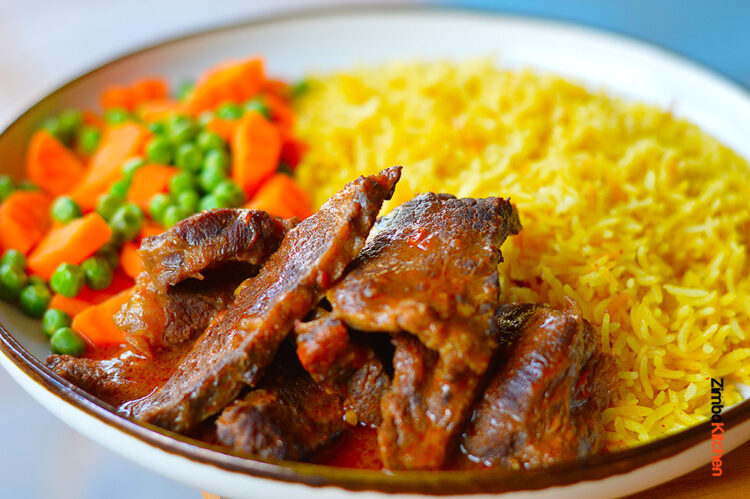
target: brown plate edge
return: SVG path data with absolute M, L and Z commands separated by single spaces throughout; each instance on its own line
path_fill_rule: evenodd
M 707 421 L 675 434 L 630 449 L 563 462 L 541 470 L 529 471 L 490 470 L 425 472 L 383 472 L 347 469 L 291 461 L 266 462 L 243 458 L 229 451 L 150 425 L 140 424 L 115 413 L 111 407 L 56 375 L 18 343 L 0 320 L 0 350 L 25 374 L 49 392 L 87 414 L 165 452 L 225 470 L 279 481 L 316 486 L 332 486 L 354 491 L 368 490 L 389 493 L 417 493 L 441 495 L 510 492 L 569 485 L 583 481 L 599 480 L 615 475 L 626 473 L 678 454 L 711 438 L 711 422 Z M 25 116 L 52 99 L 59 93 L 93 73 L 149 50 L 188 39 L 225 30 L 338 14 L 405 11 L 458 11 L 471 14 L 537 20 L 617 36 L 642 43 L 699 68 L 748 95 L 746 88 L 728 77 L 672 51 L 628 35 L 567 21 L 551 20 L 542 16 L 531 16 L 439 5 L 374 5 L 316 7 L 257 17 L 250 20 L 193 32 L 128 52 L 68 81 L 24 111 L 3 130 L 2 134 L 24 120 Z M 750 419 L 750 398 L 721 414 L 727 431 Z

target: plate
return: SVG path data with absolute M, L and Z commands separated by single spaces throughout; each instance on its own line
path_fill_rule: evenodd
M 750 158 L 750 98 L 740 87 L 692 63 L 641 42 L 582 27 L 543 20 L 431 7 L 379 7 L 307 11 L 272 17 L 186 36 L 126 55 L 69 82 L 26 111 L 0 135 L 0 156 L 10 173 L 22 173 L 26 140 L 43 117 L 65 108 L 93 106 L 102 87 L 149 74 L 164 74 L 175 82 L 188 80 L 219 60 L 256 54 L 265 56 L 269 73 L 294 80 L 310 71 L 326 71 L 404 58 L 442 58 L 495 57 L 501 66 L 557 73 L 593 88 L 667 108 L 697 124 L 746 158 Z M 394 493 L 414 495 L 442 495 L 463 494 L 550 497 L 562 494 L 583 497 L 621 496 L 665 482 L 712 460 L 710 422 L 638 447 L 561 464 L 543 470 L 515 472 L 505 470 L 389 473 L 341 469 L 303 463 L 285 462 L 267 463 L 243 458 L 149 425 L 140 425 L 117 415 L 88 394 L 53 374 L 43 365 L 49 346 L 38 325 L 3 303 L 0 307 L 0 362 L 26 391 L 53 413 L 86 436 L 148 468 L 189 485 L 228 497 L 344 497 L 356 491 L 360 497 L 389 497 Z M 750 399 L 724 412 L 725 434 L 722 451 L 727 452 L 750 439 Z

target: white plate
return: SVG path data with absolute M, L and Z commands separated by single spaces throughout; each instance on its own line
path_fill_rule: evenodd
M 26 141 L 40 119 L 62 108 L 94 105 L 95 97 L 106 84 L 129 81 L 140 75 L 164 74 L 175 82 L 190 79 L 219 60 L 261 53 L 266 58 L 269 74 L 295 79 L 310 71 L 344 69 L 360 63 L 373 63 L 406 58 L 463 58 L 493 55 L 503 67 L 526 67 L 557 73 L 595 88 L 664 107 L 697 124 L 743 156 L 750 157 L 750 97 L 737 86 L 689 62 L 642 43 L 606 33 L 560 23 L 455 10 L 410 7 L 331 10 L 288 15 L 194 35 L 143 50 L 110 63 L 67 84 L 30 109 L 0 136 L 0 156 L 10 172 L 21 175 Z M 512 495 L 552 496 L 562 493 L 583 497 L 617 496 L 634 492 L 674 478 L 712 460 L 709 425 L 705 424 L 638 448 L 533 472 L 452 472 L 391 474 L 336 469 L 300 463 L 268 464 L 232 456 L 150 426 L 141 426 L 113 414 L 86 394 L 52 374 L 42 364 L 49 347 L 38 326 L 7 305 L 1 305 L 0 318 L 5 330 L 0 332 L 0 362 L 28 392 L 59 417 L 90 438 L 155 471 L 198 488 L 230 497 L 277 497 L 281 495 L 329 497 L 348 495 L 347 489 L 358 490 L 361 497 L 384 497 L 383 492 L 430 493 L 506 492 Z M 726 412 L 727 433 L 722 444 L 725 452 L 750 439 L 750 400 Z

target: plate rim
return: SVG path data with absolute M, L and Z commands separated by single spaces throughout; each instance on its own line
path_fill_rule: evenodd
M 61 401 L 121 432 L 159 450 L 205 465 L 211 465 L 228 472 L 238 472 L 255 477 L 319 487 L 332 486 L 355 491 L 374 491 L 392 493 L 426 493 L 438 495 L 536 490 L 594 480 L 599 480 L 633 471 L 670 457 L 710 440 L 711 424 L 709 420 L 681 431 L 628 449 L 566 461 L 540 470 L 485 470 L 422 472 L 418 471 L 386 472 L 342 468 L 289 461 L 262 461 L 244 458 L 235 453 L 148 424 L 138 423 L 116 413 L 114 409 L 51 371 L 16 340 L 0 320 L 0 352 L 30 379 Z M 511 13 L 474 7 L 467 8 L 452 5 L 378 4 L 336 5 L 299 8 L 223 24 L 205 29 L 191 30 L 125 51 L 67 80 L 22 111 L 0 131 L 0 137 L 24 121 L 27 116 L 85 78 L 106 68 L 155 49 L 187 40 L 225 31 L 329 16 L 378 14 L 457 12 L 471 16 L 530 22 L 539 25 L 550 25 L 569 30 L 600 36 L 678 61 L 695 71 L 700 72 L 739 94 L 750 103 L 750 89 L 735 79 L 677 52 L 632 35 L 548 16 Z M 727 431 L 750 419 L 750 399 L 746 399 L 721 414 Z

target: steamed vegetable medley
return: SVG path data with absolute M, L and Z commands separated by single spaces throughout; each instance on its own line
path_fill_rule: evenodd
M 0 246 L 4 252 L 0 264 L 0 299 L 17 304 L 26 315 L 42 319 L 42 330 L 50 338 L 51 352 L 79 355 L 87 348 L 123 344 L 124 338 L 111 317 L 127 300 L 134 281 L 143 268 L 137 252 L 141 239 L 157 234 L 198 211 L 227 207 L 259 208 L 279 217 L 306 217 L 312 213 L 309 199 L 292 178 L 305 146 L 294 136 L 291 100 L 305 88 L 301 83 L 294 86 L 266 77 L 260 58 L 224 62 L 208 71 L 193 84 L 183 84 L 171 96 L 168 83 L 160 78 L 146 78 L 105 89 L 100 96 L 101 111 L 67 110 L 46 119 L 32 135 L 27 150 L 26 179 L 13 179 L 7 175 L 0 175 Z

